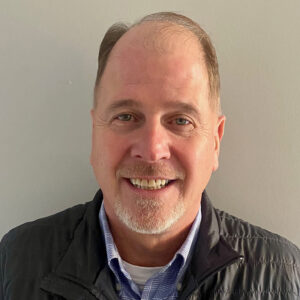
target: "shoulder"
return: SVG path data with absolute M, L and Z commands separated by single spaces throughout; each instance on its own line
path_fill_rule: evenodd
M 5 248 L 14 248 L 19 247 L 23 245 L 29 246 L 32 242 L 42 241 L 46 243 L 53 239 L 54 236 L 58 237 L 59 236 L 66 238 L 71 238 L 73 232 L 77 225 L 83 217 L 87 204 L 81 204 L 67 209 L 56 214 L 23 224 L 10 230 L 3 238 L 1 242 L 1 251 Z
M 24 224 L 14 228 L 7 233 L 2 239 L 0 245 L 0 251 L 7 247 L 18 246 L 24 244 L 28 247 L 28 243 L 39 241 L 46 243 L 49 242 L 53 242 L 53 239 L 61 238 L 64 239 L 73 239 L 74 232 L 83 219 L 86 221 L 98 219 L 98 214 L 103 198 L 101 190 L 98 190 L 92 201 L 87 202 L 84 204 L 80 204 L 64 210 L 55 214 L 30 222 Z
M 300 251 L 298 247 L 291 242 L 277 234 L 271 232 L 242 220 L 227 213 L 216 209 L 216 214 L 219 222 L 220 230 L 220 234 L 227 244 L 243 256 L 243 260 L 239 264 L 237 271 L 253 283 L 251 288 L 254 290 L 256 285 L 265 287 L 275 295 L 285 295 L 286 299 L 292 299 L 293 295 L 299 295 L 300 287 Z
M 50 271 L 59 261 L 63 254 L 67 249 L 73 238 L 76 229 L 83 219 L 89 203 L 87 204 L 78 205 L 55 214 L 35 221 L 26 223 L 11 230 L 3 237 L 0 243 L 0 266 L 1 272 L 5 273 L 6 278 L 14 278 L 20 271 L 28 275 L 34 272 L 38 276 Z
M 277 234 L 273 233 L 258 226 L 249 223 L 241 219 L 231 215 L 223 211 L 216 209 L 216 213 L 219 219 L 220 231 L 221 236 L 230 244 L 235 248 L 239 246 L 237 245 L 243 246 L 243 250 L 246 251 L 248 246 L 252 253 L 254 250 L 259 251 L 259 247 L 263 251 L 268 250 L 268 252 L 264 253 L 263 257 L 268 255 L 281 255 L 289 257 L 294 257 L 299 263 L 300 255 L 300 251 L 298 247 L 291 242 L 285 238 Z
M 4 236 L 0 243 L 0 300 L 3 293 L 12 293 L 17 296 L 21 293 L 30 294 L 36 293 L 39 295 L 40 290 L 39 288 L 42 278 L 51 272 L 53 272 L 66 254 L 72 243 L 76 244 L 81 242 L 85 245 L 88 241 L 90 237 L 89 232 L 95 232 L 99 224 L 98 216 L 101 203 L 101 194 L 99 191 L 92 201 L 69 208 L 63 211 L 50 216 L 26 223 L 11 230 Z M 36 298 L 40 299 L 42 297 L 38 296 Z

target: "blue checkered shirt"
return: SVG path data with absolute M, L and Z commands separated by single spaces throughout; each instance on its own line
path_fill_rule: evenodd
M 188 235 L 181 247 L 175 254 L 172 260 L 157 273 L 147 280 L 142 293 L 132 279 L 129 273 L 124 269 L 121 258 L 114 242 L 108 223 L 103 203 L 102 204 L 99 214 L 100 224 L 105 240 L 108 264 L 115 276 L 117 284 L 116 285 L 116 289 L 118 290 L 120 299 L 125 300 L 161 300 L 166 299 L 171 300 L 176 299 L 182 283 L 180 281 L 189 262 L 192 250 L 196 241 L 197 234 L 199 230 L 201 219 L 201 210 L 200 208 Z

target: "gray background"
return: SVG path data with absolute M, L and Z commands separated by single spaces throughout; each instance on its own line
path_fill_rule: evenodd
M 300 208 L 299 197 L 299 177 L 300 173 L 299 146 L 299 106 L 300 84 L 299 80 L 300 26 L 300 1 L 268 1 L 214 0 L 178 1 L 174 0 L 154 1 L 49 0 L 37 1 L 0 0 L 0 203 L 0 237 L 12 227 L 27 221 L 51 214 L 73 205 L 91 200 L 97 188 L 89 162 L 91 123 L 89 113 L 92 103 L 92 94 L 99 44 L 105 30 L 115 21 L 133 21 L 146 14 L 163 10 L 169 10 L 185 14 L 199 22 L 210 34 L 215 44 L 219 59 L 222 84 L 222 103 L 227 122 L 221 151 L 220 168 L 209 184 L 208 191 L 216 206 L 251 222 L 287 237 L 300 246 L 299 225 Z

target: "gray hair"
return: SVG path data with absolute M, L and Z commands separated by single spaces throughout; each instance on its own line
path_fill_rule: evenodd
M 196 36 L 203 50 L 203 55 L 208 74 L 210 103 L 213 109 L 220 113 L 220 78 L 217 58 L 215 49 L 208 35 L 198 24 L 188 17 L 172 12 L 160 12 L 151 14 L 144 17 L 137 22 L 131 25 L 127 25 L 124 23 L 115 23 L 108 29 L 101 43 L 98 58 L 98 68 L 95 85 L 95 90 L 100 81 L 107 63 L 109 55 L 114 46 L 121 37 L 132 28 L 140 24 L 147 22 L 152 22 L 169 23 L 172 25 L 178 25 L 183 27 Z M 97 104 L 96 99 L 94 96 L 94 108 Z

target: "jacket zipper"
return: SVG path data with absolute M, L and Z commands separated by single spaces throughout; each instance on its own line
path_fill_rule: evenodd
M 200 295 L 195 298 L 194 298 L 192 294 L 194 293 L 197 288 L 201 285 L 209 278 L 219 272 L 228 267 L 234 263 L 238 261 L 243 261 L 244 259 L 244 257 L 242 256 L 237 257 L 239 258 L 235 258 L 231 260 L 225 264 L 221 266 L 217 269 L 208 274 L 203 278 L 201 280 L 198 284 L 196 288 L 191 291 L 185 300 L 187 299 L 190 300 L 200 300 L 201 298 L 201 296 Z M 181 300 L 180 297 L 179 300 Z

